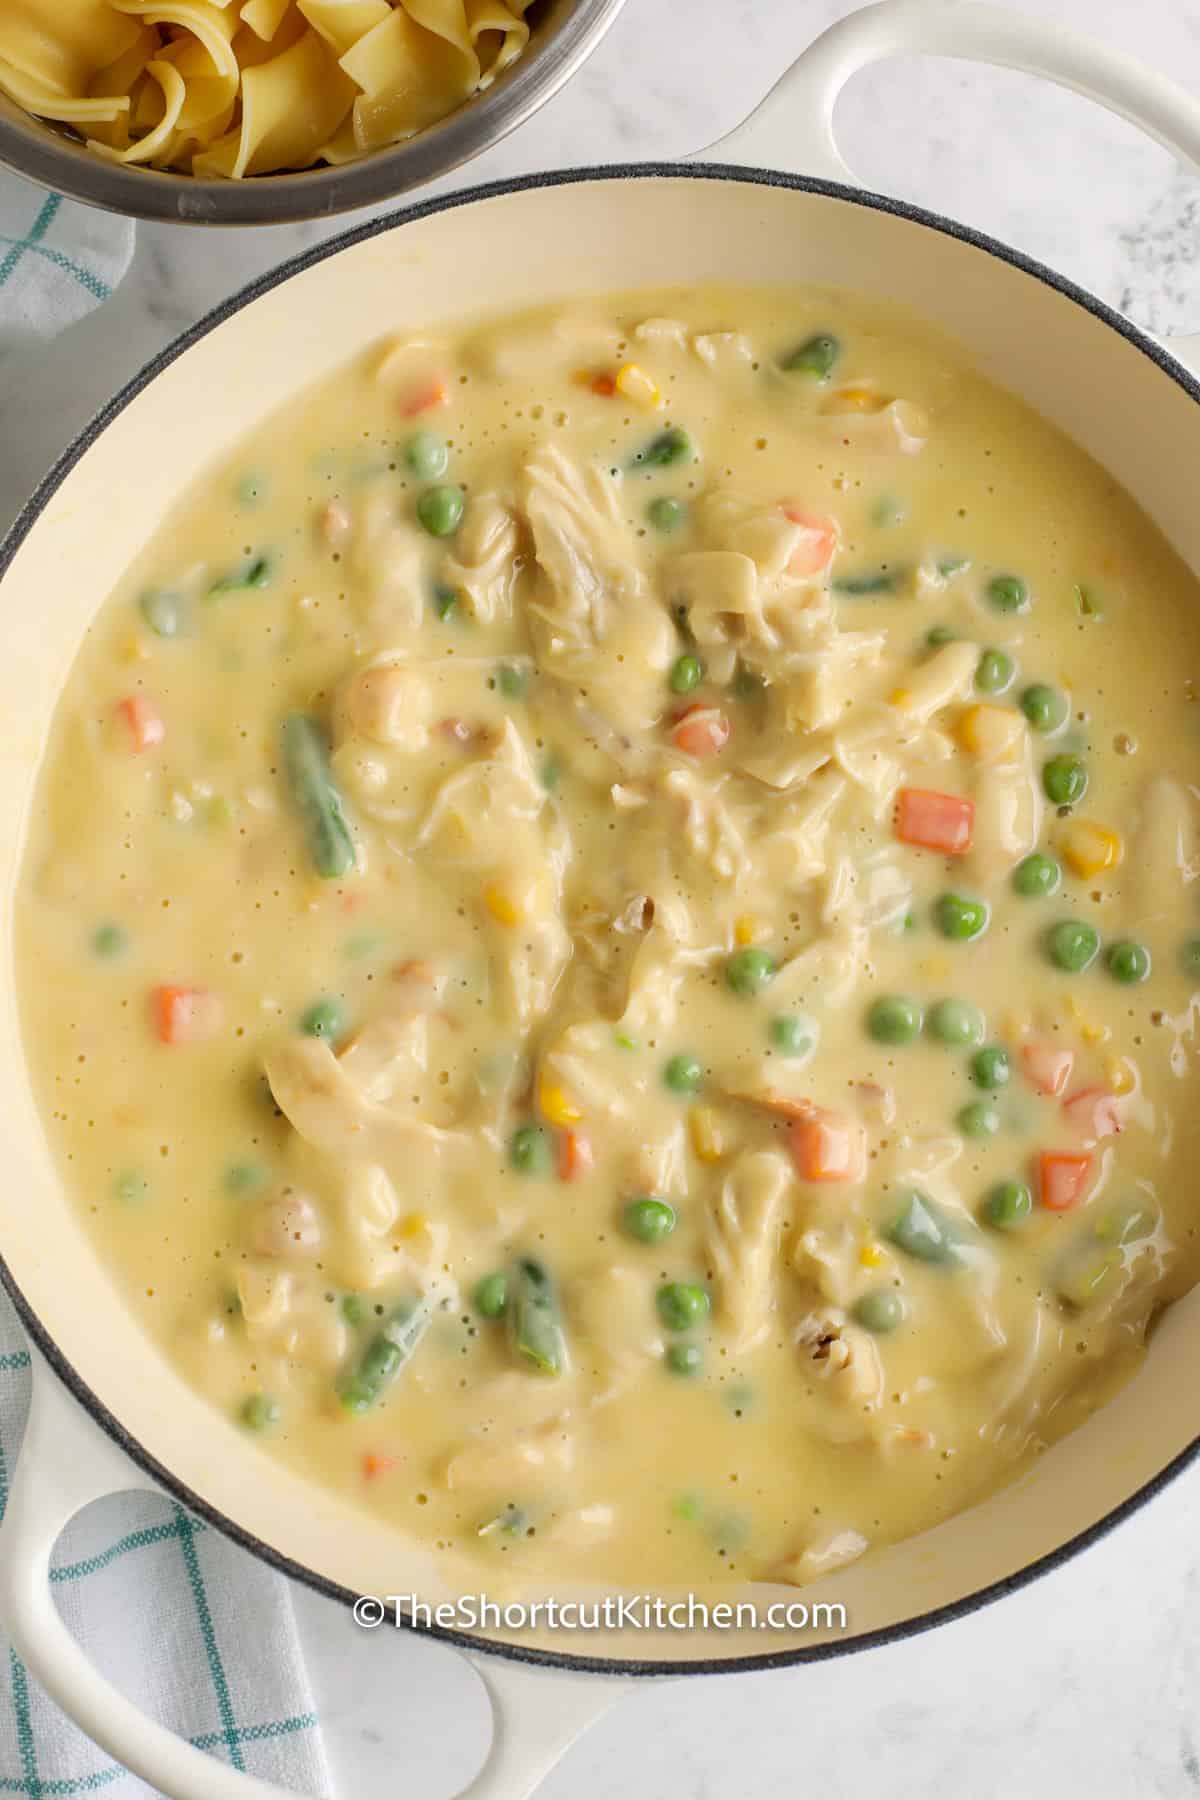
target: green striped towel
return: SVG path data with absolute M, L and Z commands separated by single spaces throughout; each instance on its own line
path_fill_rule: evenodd
M 328 1794 L 330 1784 L 286 1581 L 160 1494 L 133 1492 L 100 1500 L 72 1520 L 57 1546 L 50 1575 L 64 1620 L 97 1666 L 140 1707 L 178 1734 L 237 1767 L 310 1796 Z M 47 1800 L 105 1789 L 116 1800 L 155 1793 L 87 1740 L 39 1689 L 9 1645 L 0 1641 L 0 1793 Z M 9 1298 L 0 1291 L 0 1517 L 28 1408 L 31 1358 Z
M 109 296 L 127 271 L 135 245 L 133 221 L 67 200 L 0 169 L 0 357 L 15 348 L 55 336 Z

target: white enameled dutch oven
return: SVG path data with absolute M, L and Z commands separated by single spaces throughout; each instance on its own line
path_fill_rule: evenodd
M 1200 104 L 1150 71 L 1029 17 L 957 0 L 889 0 L 848 17 L 816 42 L 713 161 L 568 172 L 469 190 L 353 231 L 262 282 L 196 327 L 119 396 L 44 482 L 0 553 L 5 652 L 0 664 L 0 858 L 7 926 L 29 798 L 55 700 L 89 619 L 159 519 L 198 473 L 285 400 L 385 333 L 458 314 L 464 294 L 485 294 L 496 311 L 617 288 L 731 277 L 750 282 L 831 284 L 908 304 L 966 345 L 981 368 L 1068 432 L 1128 489 L 1199 572 L 1200 338 L 1162 345 L 1062 279 L 971 230 L 856 188 L 835 149 L 831 126 L 836 95 L 856 69 L 894 54 L 923 51 L 1021 68 L 1094 97 L 1200 167 Z M 417 1593 L 433 1601 L 479 1587 L 478 1569 L 434 1567 L 429 1552 L 272 1461 L 186 1384 L 132 1321 L 54 1173 L 32 1103 L 10 978 L 0 1000 L 0 1127 L 8 1174 L 0 1196 L 3 1278 L 36 1345 L 33 1410 L 0 1538 L 0 1606 L 18 1652 L 67 1713 L 122 1763 L 177 1800 L 281 1800 L 281 1792 L 211 1759 L 143 1717 L 90 1666 L 60 1621 L 47 1585 L 50 1550 L 65 1521 L 96 1496 L 154 1481 L 266 1562 L 346 1603 L 361 1594 Z M 938 1624 L 1026 1582 L 1093 1540 L 1187 1465 L 1200 1447 L 1193 1389 L 1176 1372 L 1200 1365 L 1200 1293 L 1168 1312 L 1133 1383 L 1008 1490 L 914 1541 L 880 1552 L 806 1592 L 846 1606 L 850 1630 L 759 1635 L 668 1634 L 586 1639 L 587 1656 L 563 1651 L 571 1637 L 525 1636 L 513 1642 L 441 1633 L 476 1658 L 494 1702 L 496 1737 L 473 1800 L 524 1800 L 576 1735 L 635 1677 L 773 1667 L 851 1651 Z

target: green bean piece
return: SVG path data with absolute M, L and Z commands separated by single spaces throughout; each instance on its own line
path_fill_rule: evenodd
M 476 1287 L 474 1295 L 475 1307 L 482 1317 L 490 1321 L 495 1321 L 504 1317 L 508 1301 L 508 1276 L 503 1270 L 493 1272 L 481 1280 Z
M 1050 734 L 1060 729 L 1066 722 L 1070 712 L 1069 702 L 1061 691 L 1045 683 L 1035 683 L 1024 690 L 1020 698 L 1021 709 L 1031 726 L 1041 734 Z
M 821 382 L 828 379 L 841 352 L 839 340 L 831 333 L 817 333 L 806 340 L 783 361 L 782 367 L 786 372 L 806 374 Z
M 1090 924 L 1079 920 L 1063 920 L 1052 926 L 1045 936 L 1045 947 L 1050 961 L 1059 969 L 1068 973 L 1080 973 L 1087 969 L 1098 955 L 1100 947 L 1099 935 Z
M 483 1538 L 498 1534 L 511 1537 L 519 1536 L 526 1528 L 528 1521 L 528 1515 L 523 1509 L 510 1502 L 501 1512 L 484 1523 L 477 1531 L 477 1536 Z
M 244 590 L 261 590 L 270 585 L 273 572 L 271 558 L 261 553 L 248 558 L 244 562 L 217 579 L 208 589 L 209 597 L 215 597 L 226 593 Z
M 925 647 L 932 650 L 939 649 L 952 642 L 956 641 L 956 633 L 952 628 L 944 624 L 940 624 L 932 627 L 926 632 L 924 640 Z
M 1027 585 L 1020 577 L 1012 575 L 998 575 L 989 580 L 986 589 L 986 596 L 991 606 L 998 612 L 1007 614 L 1027 611 L 1029 603 L 1029 591 Z
M 342 1006 L 335 998 L 326 996 L 316 1001 L 305 1011 L 300 1020 L 300 1028 L 305 1035 L 335 1040 L 344 1030 L 344 1016 Z
M 972 1057 L 969 1065 L 971 1078 L 975 1085 L 986 1090 L 995 1091 L 1007 1085 L 1011 1078 L 1011 1063 L 1008 1053 L 1003 1047 L 994 1045 L 982 1048 Z
M 1148 948 L 1135 940 L 1126 939 L 1117 941 L 1109 946 L 1105 955 L 1106 966 L 1111 976 L 1123 985 L 1135 985 L 1147 980 L 1151 972 L 1152 963 L 1151 954 Z
M 266 1394 L 260 1392 L 251 1395 L 244 1401 L 240 1409 L 240 1421 L 250 1430 L 257 1432 L 267 1431 L 277 1424 L 281 1416 L 281 1409 L 278 1401 Z
M 922 1008 L 914 998 L 901 995 L 885 995 L 876 1000 L 869 1009 L 866 1021 L 868 1033 L 878 1043 L 896 1046 L 911 1044 L 920 1034 L 923 1022 Z
M 633 460 L 634 467 L 649 468 L 662 468 L 672 466 L 694 457 L 694 446 L 688 433 L 679 427 L 674 427 L 661 433 L 637 452 Z
M 1089 780 L 1087 768 L 1081 758 L 1073 754 L 1063 753 L 1048 760 L 1042 771 L 1043 788 L 1048 799 L 1056 806 L 1073 805 L 1082 800 L 1087 790 Z
M 699 1060 L 691 1053 L 683 1052 L 670 1057 L 664 1068 L 663 1077 L 665 1084 L 672 1092 L 682 1095 L 694 1095 L 703 1083 L 703 1067 Z
M 1048 897 L 1057 891 L 1061 883 L 1061 868 L 1055 857 L 1039 852 L 1032 852 L 1021 861 L 1013 871 L 1012 880 L 1013 889 L 1019 896 L 1030 899 Z
M 856 1322 L 868 1331 L 876 1335 L 885 1335 L 895 1330 L 904 1320 L 906 1310 L 901 1296 L 892 1290 L 878 1290 L 862 1295 L 853 1305 L 852 1316 Z
M 991 912 L 987 903 L 952 891 L 940 896 L 934 906 L 934 920 L 941 934 L 951 941 L 964 942 L 976 939 L 986 930 Z
M 975 672 L 975 686 L 981 692 L 993 695 L 1003 693 L 1011 685 L 1016 673 L 1014 661 L 1005 651 L 990 647 L 982 652 Z
M 169 590 L 161 589 L 149 589 L 142 594 L 138 603 L 141 614 L 148 627 L 159 637 L 172 638 L 179 634 L 184 621 L 184 603 L 181 596 Z
M 373 1407 L 410 1359 L 428 1328 L 433 1316 L 433 1305 L 427 1296 L 406 1299 L 395 1306 L 341 1385 L 340 1400 L 344 1409 L 355 1414 L 365 1413 Z
M 458 530 L 464 516 L 466 500 L 463 489 L 458 485 L 448 484 L 428 488 L 419 497 L 416 508 L 418 520 L 429 535 L 439 539 L 451 536 Z
M 971 567 L 969 559 L 959 555 L 949 554 L 938 559 L 936 565 L 938 575 L 944 579 L 949 579 Z
M 363 1323 L 367 1316 L 367 1305 L 362 1296 L 356 1293 L 347 1293 L 341 1299 L 341 1311 L 343 1319 L 352 1327 L 356 1327 Z
M 926 1017 L 926 1030 L 938 1041 L 949 1046 L 965 1046 L 979 1044 L 984 1032 L 984 1019 L 980 1010 L 968 1002 L 955 998 L 946 998 L 936 1003 Z
M 551 1138 L 545 1129 L 537 1125 L 527 1125 L 519 1128 L 514 1132 L 510 1142 L 510 1158 L 512 1165 L 519 1173 L 539 1177 L 549 1175 L 554 1165 L 554 1152 Z
M 643 1196 L 630 1201 L 623 1210 L 622 1223 L 627 1233 L 638 1241 L 651 1246 L 662 1242 L 674 1231 L 677 1221 L 675 1209 L 665 1200 L 651 1196 Z
M 671 1282 L 660 1287 L 655 1300 L 660 1321 L 671 1331 L 684 1332 L 701 1322 L 709 1312 L 711 1303 L 707 1291 L 697 1283 Z
M 772 955 L 763 948 L 749 946 L 733 952 L 728 958 L 725 967 L 726 982 L 731 991 L 743 998 L 755 996 L 763 990 L 774 977 L 777 971 L 777 965 Z
M 661 496 L 651 500 L 646 510 L 647 520 L 653 529 L 664 535 L 671 535 L 680 529 L 686 521 L 688 509 L 686 503 L 674 497 Z
M 338 880 L 356 866 L 356 846 L 344 813 L 342 799 L 331 774 L 325 737 L 317 723 L 306 714 L 294 713 L 285 718 L 283 729 L 283 750 L 285 767 L 294 803 L 306 831 L 310 858 L 319 877 Z
M 516 1263 L 512 1274 L 509 1313 L 512 1344 L 517 1353 L 541 1372 L 553 1376 L 560 1374 L 567 1365 L 567 1349 L 556 1292 L 550 1277 L 542 1264 L 525 1257 Z
M 750 701 L 758 698 L 765 692 L 766 684 L 762 677 L 740 663 L 730 686 L 733 697 L 741 701 Z
M 1009 1178 L 997 1184 L 991 1191 L 984 1204 L 982 1215 L 987 1224 L 998 1230 L 1009 1230 L 1017 1227 L 1031 1216 L 1033 1202 L 1031 1190 L 1025 1182 Z
M 865 597 L 879 594 L 896 592 L 905 571 L 884 567 L 871 571 L 865 571 L 835 578 L 832 583 L 833 592 L 849 597 Z
M 883 1233 L 898 1249 L 918 1260 L 932 1264 L 943 1264 L 958 1260 L 958 1250 L 950 1226 L 930 1201 L 915 1189 L 908 1194 L 902 1207 Z
M 457 590 L 444 584 L 436 584 L 433 593 L 433 608 L 439 620 L 446 622 L 454 615 L 458 607 L 459 595 Z
M 699 1373 L 703 1364 L 703 1352 L 698 1344 L 684 1342 L 671 1344 L 665 1349 L 664 1360 L 667 1368 L 675 1375 L 687 1378 L 693 1377 Z
M 446 441 L 430 430 L 417 430 L 407 440 L 404 447 L 404 459 L 409 470 L 421 481 L 436 481 L 445 473 L 449 462 L 449 451 Z

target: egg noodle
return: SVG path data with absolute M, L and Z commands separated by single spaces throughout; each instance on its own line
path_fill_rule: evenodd
M 177 170 L 204 178 L 232 178 L 346 162 L 415 134 L 450 113 L 496 77 L 524 48 L 530 33 L 524 19 L 530 0 L 118 0 L 5 0 L 0 7 L 0 90 L 33 115 L 76 127 L 94 151 L 116 162 Z

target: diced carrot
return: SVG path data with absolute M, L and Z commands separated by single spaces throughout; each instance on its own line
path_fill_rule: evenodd
M 558 1176 L 562 1181 L 569 1182 L 579 1179 L 590 1171 L 595 1160 L 590 1139 L 579 1130 L 567 1129 L 560 1134 L 558 1154 Z
M 600 397 L 613 397 L 617 391 L 615 378 L 611 374 L 602 372 L 592 377 L 589 383 L 591 392 Z
M 902 842 L 948 855 L 964 855 L 971 847 L 975 805 L 967 799 L 930 790 L 904 788 L 899 791 L 895 827 L 896 835 Z
M 464 720 L 454 717 L 448 717 L 439 721 L 436 728 L 441 735 L 463 747 L 470 745 L 474 736 L 473 728 Z
M 803 527 L 806 535 L 794 550 L 788 564 L 788 571 L 797 576 L 815 575 L 827 567 L 837 550 L 840 540 L 840 532 L 837 522 L 830 518 L 811 514 L 793 502 L 780 502 L 780 510 L 789 521 Z
M 409 391 L 402 405 L 402 412 L 405 417 L 415 417 L 424 412 L 448 403 L 449 391 L 444 379 L 440 377 L 433 377 Z
M 395 1456 L 380 1452 L 368 1451 L 363 1454 L 361 1461 L 362 1473 L 365 1479 L 372 1480 L 399 1466 L 401 1459 Z
M 1038 1166 L 1041 1204 L 1049 1210 L 1060 1212 L 1072 1209 L 1084 1197 L 1092 1162 L 1090 1153 L 1042 1152 Z
M 1079 1090 L 1064 1101 L 1063 1110 L 1066 1116 L 1082 1129 L 1089 1140 L 1096 1141 L 1118 1134 L 1124 1129 L 1125 1115 L 1121 1100 L 1111 1089 L 1098 1085 Z
M 1021 1061 L 1025 1075 L 1038 1092 L 1046 1096 L 1056 1097 L 1064 1092 L 1074 1065 L 1074 1052 L 1046 1040 L 1038 1039 L 1025 1044 L 1021 1051 Z
M 128 729 L 135 754 L 164 742 L 166 734 L 165 723 L 153 702 L 140 694 L 121 700 L 116 710 Z
M 677 720 L 672 734 L 674 744 L 681 752 L 698 760 L 705 760 L 719 754 L 729 739 L 731 727 L 724 713 L 712 706 L 701 703 L 688 708 Z
M 162 1043 L 175 1046 L 202 1042 L 214 1036 L 223 1022 L 223 1007 L 219 996 L 207 989 L 176 986 L 160 986 L 153 991 L 153 1003 L 159 1039 Z
M 788 1136 L 789 1149 L 800 1178 L 809 1183 L 839 1182 L 859 1183 L 864 1179 L 866 1171 L 866 1134 L 861 1123 L 841 1114 L 813 1106 L 803 1118 L 796 1119 L 789 1127 Z

